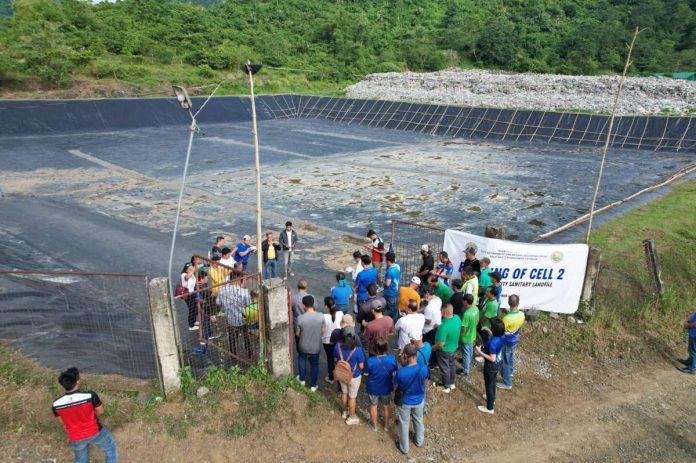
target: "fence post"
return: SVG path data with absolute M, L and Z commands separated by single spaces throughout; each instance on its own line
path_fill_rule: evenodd
M 645 239 L 643 242 L 647 265 L 650 275 L 653 280 L 656 290 L 661 298 L 664 294 L 664 284 L 661 278 L 661 268 L 658 255 L 656 249 L 653 239 Z
M 169 291 L 169 283 L 167 278 L 156 278 L 150 281 L 148 288 L 153 331 L 155 339 L 155 347 L 157 359 L 160 366 L 162 384 L 166 395 L 180 390 L 180 380 L 178 373 L 181 366 L 177 347 L 173 309 L 171 305 Z
M 504 239 L 504 225 L 492 225 L 485 228 L 485 237 L 488 238 L 500 239 Z
M 592 310 L 589 308 L 589 304 L 592 299 L 597 278 L 600 269 L 601 261 L 601 250 L 596 248 L 590 248 L 588 255 L 587 267 L 582 289 L 581 301 L 588 305 L 585 310 L 586 315 L 591 315 Z
M 288 310 L 288 294 L 286 285 L 281 278 L 274 278 L 263 281 L 262 289 L 264 298 L 267 304 L 268 323 L 266 327 L 266 340 L 267 356 L 272 374 L 277 377 L 292 374 L 292 353 L 289 333 L 290 325 Z

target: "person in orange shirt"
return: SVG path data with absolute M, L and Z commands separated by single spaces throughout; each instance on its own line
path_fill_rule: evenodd
M 398 296 L 399 312 L 406 312 L 408 305 L 409 300 L 413 300 L 416 301 L 417 305 L 420 306 L 421 298 L 418 292 L 418 289 L 421 283 L 420 278 L 415 275 L 411 280 L 408 286 L 400 286 Z

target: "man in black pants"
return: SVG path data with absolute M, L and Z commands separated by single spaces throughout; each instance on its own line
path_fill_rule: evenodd
M 475 348 L 476 353 L 484 358 L 485 362 L 483 372 L 486 392 L 483 396 L 487 403 L 478 407 L 479 411 L 484 413 L 493 414 L 494 412 L 496 385 L 496 377 L 501 367 L 502 361 L 503 338 L 505 331 L 502 320 L 496 318 L 491 321 L 491 336 L 482 348 L 479 344 Z

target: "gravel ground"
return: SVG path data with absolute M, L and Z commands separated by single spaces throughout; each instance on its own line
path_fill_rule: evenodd
M 522 74 L 476 70 L 450 69 L 431 73 L 386 73 L 369 75 L 362 81 L 347 88 L 347 96 L 356 98 L 409 101 L 438 104 L 543 110 L 580 110 L 596 112 L 610 112 L 617 87 L 619 76 L 570 76 L 526 73 Z M 624 83 L 618 114 L 654 114 L 663 111 L 679 114 L 687 114 L 696 110 L 696 82 L 666 78 L 628 77 Z

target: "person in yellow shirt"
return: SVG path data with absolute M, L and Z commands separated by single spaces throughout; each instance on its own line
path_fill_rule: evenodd
M 219 295 L 220 287 L 227 278 L 231 271 L 225 268 L 219 264 L 220 256 L 213 256 L 211 266 L 208 271 L 208 275 L 210 279 L 210 283 L 212 295 L 215 296 Z
M 519 310 L 519 296 L 513 294 L 508 297 L 509 312 L 503 317 L 503 321 L 505 330 L 504 341 L 504 346 L 502 352 L 502 366 L 501 371 L 503 382 L 496 384 L 498 388 L 507 390 L 512 389 L 512 377 L 514 370 L 514 355 L 516 346 L 519 342 L 521 328 L 525 322 L 525 314 Z
M 274 278 L 276 277 L 276 273 L 278 254 L 281 248 L 279 243 L 273 241 L 273 233 L 269 231 L 266 235 L 266 239 L 262 244 L 262 253 L 264 265 L 264 279 Z
M 421 298 L 418 292 L 418 289 L 421 283 L 420 278 L 415 275 L 411 280 L 408 286 L 402 286 L 399 288 L 398 299 L 399 312 L 407 312 L 407 309 L 409 301 L 410 300 L 416 301 L 417 307 L 420 307 Z M 397 316 L 398 319 L 398 313 Z

